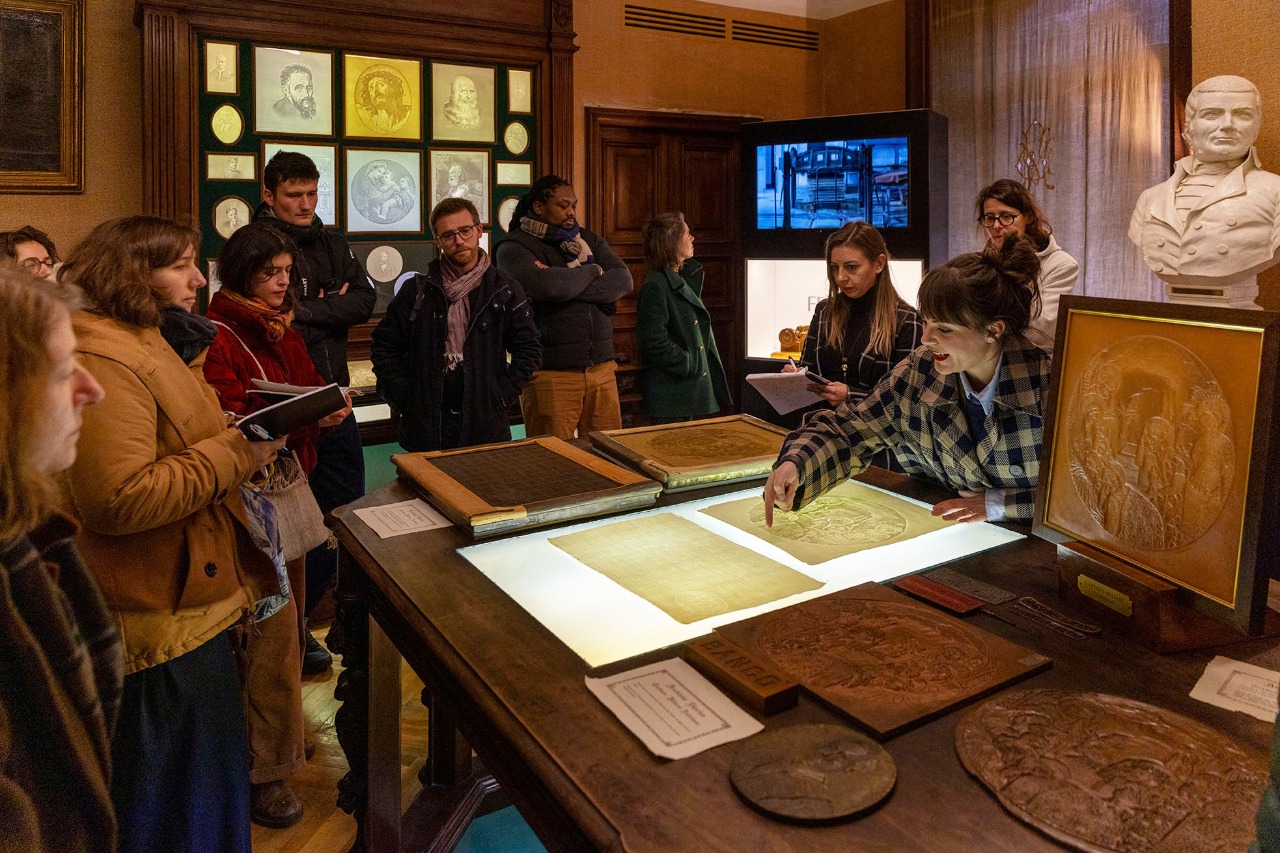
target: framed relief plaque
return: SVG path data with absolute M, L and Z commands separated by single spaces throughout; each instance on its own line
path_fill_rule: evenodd
M 344 135 L 350 138 L 421 140 L 421 60 L 344 54 Z
M 238 45 L 234 43 L 205 41 L 205 92 L 237 95 L 239 93 L 238 78 Z
M 211 128 L 215 137 L 224 144 L 231 145 L 239 141 L 244 131 L 244 120 L 238 109 L 233 104 L 223 104 L 216 109 L 211 118 Z
M 525 125 L 517 121 L 512 121 L 505 128 L 503 134 L 503 143 L 512 155 L 518 156 L 524 154 L 529 144 L 529 133 Z
M 1265 481 L 1276 460 L 1276 366 L 1280 357 L 1280 315 L 1264 312 L 1068 296 L 1061 302 L 1053 380 L 1045 412 L 1045 438 L 1037 505 L 1045 538 L 1074 539 L 1196 594 L 1196 608 L 1242 630 L 1260 631 L 1266 608 L 1268 552 L 1278 531 L 1276 489 Z
M 258 181 L 257 160 L 255 155 L 251 153 L 240 153 L 220 154 L 206 153 L 206 179 L 212 181 Z
M 527 69 L 509 69 L 507 73 L 508 91 L 508 112 L 512 114 L 532 114 L 532 71 Z
M 495 136 L 494 68 L 431 63 L 432 117 L 432 137 L 437 140 L 493 143 Z
M 346 230 L 351 233 L 421 233 L 423 226 L 422 167 L 420 150 L 368 150 L 346 149 Z
M 435 149 L 430 152 L 430 187 L 432 208 L 446 198 L 462 198 L 471 201 L 477 209 L 482 223 L 490 223 L 490 155 L 488 151 Z
M 254 70 L 255 132 L 329 136 L 333 134 L 333 53 L 254 46 Z

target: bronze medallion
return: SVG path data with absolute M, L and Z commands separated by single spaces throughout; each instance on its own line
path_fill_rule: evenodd
M 852 729 L 836 725 L 810 724 L 767 730 L 746 740 L 731 765 L 730 778 L 735 788 L 744 799 L 767 813 L 796 820 L 827 820 L 849 816 L 875 806 L 889 794 L 896 782 L 896 766 L 889 752 L 868 737 Z
M 984 783 L 1011 814 L 1063 843 L 1084 851 L 1152 851 L 1172 853 L 1246 850 L 1254 838 L 1254 814 L 1269 775 L 1266 757 L 1207 725 L 1167 710 L 1118 696 L 1047 689 L 1008 691 L 973 708 L 956 725 L 956 750 L 966 769 Z

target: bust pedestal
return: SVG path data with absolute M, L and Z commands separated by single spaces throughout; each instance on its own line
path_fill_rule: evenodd
M 1263 310 L 1257 302 L 1258 288 L 1256 275 L 1231 284 L 1205 285 L 1176 284 L 1165 282 L 1168 302 L 1181 304 L 1254 310 Z

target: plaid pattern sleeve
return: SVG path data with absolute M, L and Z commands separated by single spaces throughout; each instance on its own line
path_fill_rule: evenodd
M 1048 356 L 1019 337 L 1006 341 L 993 410 L 984 424 L 984 434 L 979 442 L 970 435 L 957 376 L 938 375 L 926 348 L 919 348 L 893 368 L 863 401 L 854 406 L 812 413 L 785 443 L 779 460 L 795 462 L 800 475 L 797 509 L 866 466 L 865 459 L 888 446 L 908 474 L 925 477 L 950 489 L 980 491 L 1004 488 L 1007 519 L 1025 522 L 1032 518 L 1043 436 L 1042 392 L 1047 388 L 1050 372 Z

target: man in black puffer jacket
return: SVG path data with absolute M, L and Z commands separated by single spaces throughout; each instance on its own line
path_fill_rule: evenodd
M 345 387 L 350 381 L 347 360 L 348 329 L 371 319 L 377 294 L 342 234 L 325 229 L 315 211 L 318 194 L 319 171 L 311 158 L 296 152 L 282 151 L 273 156 L 264 169 L 262 199 L 253 219 L 267 222 L 288 236 L 300 249 L 293 263 L 300 271 L 301 285 L 294 323 L 307 344 L 308 351 L 321 377 Z M 322 511 L 327 513 L 364 495 L 364 465 L 361 441 L 354 415 L 349 415 L 335 430 L 316 439 L 318 464 L 308 481 Z M 305 612 L 310 612 L 336 576 L 336 551 L 322 545 L 308 554 Z M 328 652 L 308 633 L 303 670 L 306 675 L 324 671 L 332 661 Z
M 567 439 L 596 430 L 618 429 L 622 425 L 615 371 L 612 319 L 618 299 L 632 291 L 632 277 L 626 266 L 603 238 L 579 226 L 576 215 L 577 196 L 564 179 L 551 174 L 538 179 L 514 211 L 508 236 L 497 245 L 494 255 L 497 266 L 517 280 L 532 302 L 543 349 L 542 367 L 525 389 L 520 400 L 528 436 L 548 434 Z

